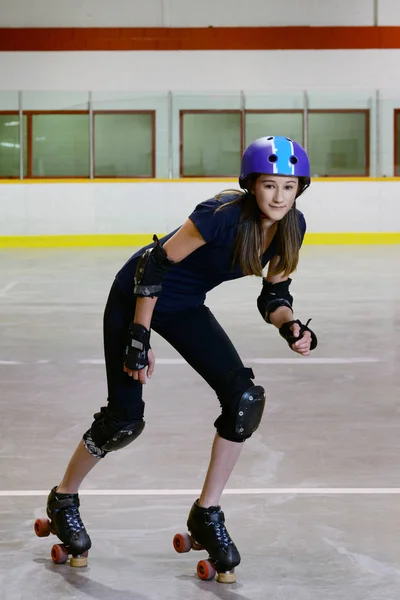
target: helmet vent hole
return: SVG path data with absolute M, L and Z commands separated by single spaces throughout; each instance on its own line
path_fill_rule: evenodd
M 270 163 L 276 163 L 278 159 L 277 155 L 275 154 L 271 154 L 273 155 L 270 155 L 268 159 Z
M 298 161 L 297 157 L 292 155 L 289 160 L 290 160 L 290 163 L 293 164 L 297 164 L 298 162 Z
M 271 136 L 266 139 L 268 140 L 273 140 L 274 139 L 273 136 Z

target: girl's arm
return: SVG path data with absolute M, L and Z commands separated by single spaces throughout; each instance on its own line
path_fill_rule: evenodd
M 273 285 L 288 282 L 287 286 L 282 286 L 281 290 L 286 288 L 284 299 L 288 302 L 288 306 L 279 306 L 269 314 L 269 322 L 279 329 L 281 334 L 287 339 L 287 333 L 285 336 L 281 328 L 286 323 L 292 323 L 288 328 L 290 337 L 299 338 L 298 341 L 289 344 L 292 350 L 304 356 L 310 355 L 312 342 L 313 342 L 312 333 L 310 330 L 304 330 L 301 336 L 301 327 L 300 323 L 295 321 L 293 310 L 290 306 L 293 300 L 288 291 L 289 283 L 289 277 L 282 274 L 271 274 L 280 257 L 274 257 L 270 262 L 266 279 L 268 283 Z M 315 344 L 316 346 L 316 338 L 314 333 Z
M 205 241 L 191 220 L 187 219 L 182 226 L 163 246 L 167 254 L 168 259 L 175 263 L 180 262 L 190 254 L 205 244 Z M 149 329 L 155 305 L 157 301 L 157 297 L 137 297 L 134 319 L 134 323 L 140 324 Z
M 137 296 L 135 312 L 133 322 L 130 327 L 123 370 L 130 376 L 144 384 L 146 383 L 146 376 L 151 377 L 155 364 L 154 354 L 150 348 L 150 331 L 153 312 L 157 301 L 157 296 Z M 182 261 L 187 256 L 206 243 L 191 220 L 187 219 L 182 226 L 163 246 L 168 260 L 174 263 Z

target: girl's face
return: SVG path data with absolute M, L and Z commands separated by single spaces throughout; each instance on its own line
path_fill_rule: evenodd
M 293 176 L 282 176 L 263 174 L 256 179 L 253 188 L 253 194 L 255 195 L 257 204 L 261 212 L 261 218 L 270 220 L 274 222 L 279 221 L 287 214 L 294 204 L 298 190 L 299 184 L 298 178 Z

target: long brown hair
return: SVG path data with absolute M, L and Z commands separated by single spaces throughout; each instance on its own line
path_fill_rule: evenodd
M 255 197 L 251 192 L 244 192 L 237 190 L 225 190 L 215 197 L 220 198 L 227 194 L 236 195 L 232 200 L 223 204 L 217 211 L 222 210 L 231 204 L 241 204 L 241 216 L 235 243 L 232 267 L 238 262 L 244 275 L 253 275 L 262 276 L 261 254 L 263 241 L 260 213 Z M 296 208 L 296 201 L 289 212 L 278 222 L 275 236 L 276 246 L 276 254 L 279 258 L 272 274 L 281 274 L 288 277 L 297 267 L 299 259 L 299 253 L 301 242 L 301 235 Z M 297 197 L 308 187 L 308 182 L 299 177 L 299 190 Z

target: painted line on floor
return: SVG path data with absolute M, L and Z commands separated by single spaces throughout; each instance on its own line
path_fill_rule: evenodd
M 400 495 L 400 488 L 247 488 L 242 489 L 226 489 L 222 495 Z M 199 495 L 200 489 L 132 489 L 98 490 L 80 490 L 80 496 L 188 496 Z M 20 497 L 47 496 L 50 490 L 16 490 L 0 491 L 0 497 Z
M 342 358 L 317 358 L 300 357 L 296 358 L 244 358 L 243 363 L 264 364 L 366 364 L 382 362 L 379 359 L 366 357 Z M 161 365 L 183 365 L 188 363 L 182 358 L 156 358 L 156 364 Z M 79 364 L 98 365 L 105 365 L 104 359 L 83 359 L 78 361 Z
M 0 365 L 21 365 L 25 363 L 18 361 L 0 360 Z
M 293 358 L 244 358 L 242 362 L 246 363 L 266 365 L 268 364 L 312 365 L 360 364 L 374 364 L 382 362 L 380 359 L 369 357 L 329 358 L 295 357 Z M 40 359 L 33 362 L 28 362 L 9 360 L 0 360 L 0 366 L 24 365 L 35 364 L 50 364 L 56 362 L 49 359 Z M 182 358 L 156 358 L 156 365 L 187 365 L 188 363 Z M 105 365 L 104 359 L 100 358 L 82 359 L 76 362 L 82 365 Z

